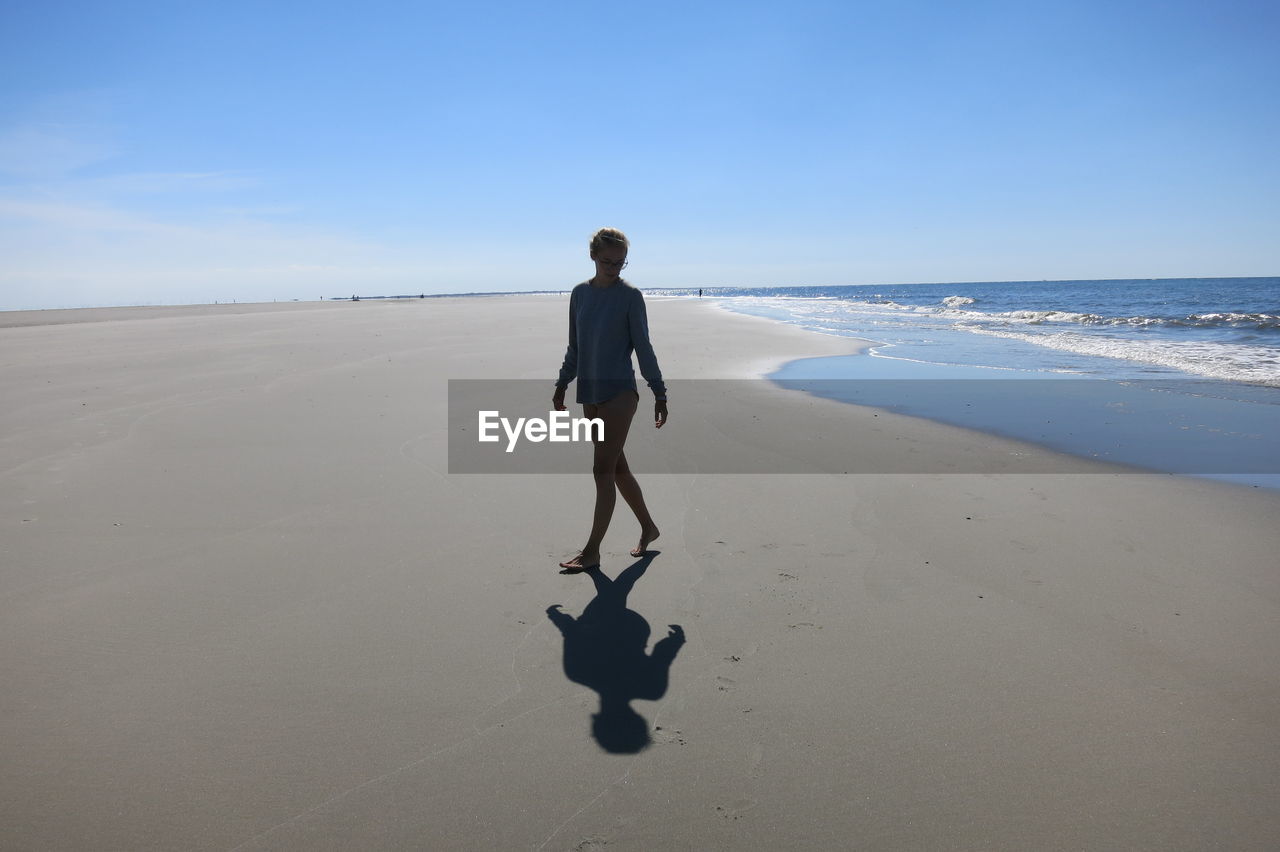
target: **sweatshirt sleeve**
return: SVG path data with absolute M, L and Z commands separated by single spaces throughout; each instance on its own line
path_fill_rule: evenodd
M 666 388 L 649 336 L 647 321 L 647 314 L 642 293 L 636 289 L 628 314 L 631 340 L 641 373 L 657 400 L 665 400 L 667 396 Z
M 579 295 L 576 287 L 571 294 L 569 305 L 569 322 L 568 345 L 556 384 L 556 388 L 566 388 L 576 378 L 577 372 L 578 350 L 576 320 L 576 303 Z

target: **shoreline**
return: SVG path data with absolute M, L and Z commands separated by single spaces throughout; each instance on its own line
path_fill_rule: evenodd
M 817 392 L 845 405 L 860 406 L 882 414 L 916 419 L 1089 462 L 1103 461 L 1118 464 L 1117 470 L 1162 474 L 1169 473 L 1222 482 L 1243 488 L 1280 490 L 1280 472 L 1251 470 L 1251 459 L 1276 456 L 1267 446 L 1254 453 L 1245 448 L 1226 456 L 1226 468 L 1209 470 L 1205 465 L 1186 462 L 1187 447 L 1176 434 L 1166 437 L 1159 452 L 1129 437 L 1131 450 L 1113 440 L 1106 427 L 1096 424 L 1079 430 L 1069 426 L 1064 412 L 1058 412 L 1060 426 L 1051 435 L 1034 426 L 1009 427 L 1010 413 L 1015 413 L 1022 400 L 985 394 L 981 406 L 904 404 L 909 393 L 883 392 L 896 383 L 904 388 L 915 379 L 946 381 L 951 376 L 973 378 L 985 371 L 1017 372 L 1008 368 L 982 368 L 909 361 L 874 354 L 875 341 L 815 330 L 780 319 L 738 312 L 714 299 L 658 295 L 647 300 L 655 304 L 667 301 L 702 305 L 726 317 L 759 321 L 776 331 L 781 329 L 796 350 L 788 356 L 775 355 L 759 356 L 716 374 L 721 378 L 759 378 L 795 393 L 811 379 L 827 380 L 827 390 Z M 338 300 L 56 309 L 0 312 L 0 329 L 106 322 L 236 316 L 350 309 L 369 304 L 407 306 L 419 303 L 500 298 L 545 300 L 564 296 L 548 292 L 393 298 Z M 1200 427 L 1201 431 L 1240 432 L 1237 422 Z M 1272 430 L 1249 423 L 1255 441 Z M 1147 429 L 1172 428 L 1168 421 L 1147 423 Z M 859 392 L 874 387 L 880 392 L 869 395 Z
M 853 340 L 860 348 L 846 355 L 793 358 L 764 374 L 765 378 L 790 389 L 953 427 L 964 428 L 1088 460 L 1116 462 L 1136 473 L 1175 474 L 1226 483 L 1239 487 L 1280 490 L 1280 408 L 1237 401 L 1232 403 L 1196 394 L 1207 381 L 1151 380 L 1146 394 L 1139 383 L 1028 372 L 1008 367 L 952 365 L 875 355 L 873 341 L 818 331 L 779 319 L 748 314 L 736 314 L 821 336 Z M 718 303 L 714 306 L 727 313 L 738 313 Z

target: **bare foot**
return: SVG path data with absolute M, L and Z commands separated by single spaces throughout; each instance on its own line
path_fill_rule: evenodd
M 589 555 L 586 551 L 581 551 L 569 560 L 559 563 L 559 567 L 565 569 L 564 573 L 576 573 L 590 570 L 594 568 L 598 568 L 600 560 L 598 552 Z
M 632 549 L 629 554 L 635 557 L 639 557 L 644 555 L 647 550 L 649 544 L 655 540 L 660 536 L 660 531 L 655 525 L 642 530 L 640 541 L 636 548 Z

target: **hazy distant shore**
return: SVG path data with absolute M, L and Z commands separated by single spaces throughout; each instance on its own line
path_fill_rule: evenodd
M 355 302 L 401 304 L 429 300 L 510 296 L 553 296 L 558 294 L 550 291 L 545 293 L 502 293 L 428 294 L 421 296 L 366 296 L 356 299 L 340 298 L 262 302 L 226 302 L 172 305 L 136 305 L 9 310 L 0 310 L 0 328 L 11 327 L 193 316 L 226 315 L 312 309 Z
M 57 308 L 33 310 L 0 311 L 0 328 L 117 321 L 207 316 L 226 316 L 281 311 L 314 310 L 339 303 L 315 301 L 284 302 L 195 304 L 186 305 L 129 306 L 80 308 Z

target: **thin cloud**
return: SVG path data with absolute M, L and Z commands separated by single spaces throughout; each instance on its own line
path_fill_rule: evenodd
M 255 188 L 261 184 L 257 178 L 241 172 L 222 171 L 218 172 L 184 172 L 166 173 L 160 172 L 121 174 L 74 180 L 68 188 L 89 195 L 131 195 L 232 192 Z
M 85 167 L 109 160 L 117 151 L 94 131 L 82 126 L 37 122 L 28 122 L 0 132 L 0 173 L 21 179 L 32 180 L 52 180 L 64 178 Z
M 330 229 L 245 219 L 183 224 L 158 220 L 132 210 L 96 204 L 0 198 L 0 256 L 7 258 L 0 270 L 0 309 L 111 304 L 158 304 L 200 301 L 316 298 L 343 292 L 376 292 L 408 285 L 421 290 L 423 263 L 388 261 L 388 248 L 358 237 Z
M 6 219 L 15 224 L 38 225 L 71 231 L 117 232 L 124 231 L 143 232 L 159 234 L 172 233 L 180 229 L 175 226 L 154 222 L 127 212 L 107 207 L 65 202 L 0 198 L 0 220 Z

